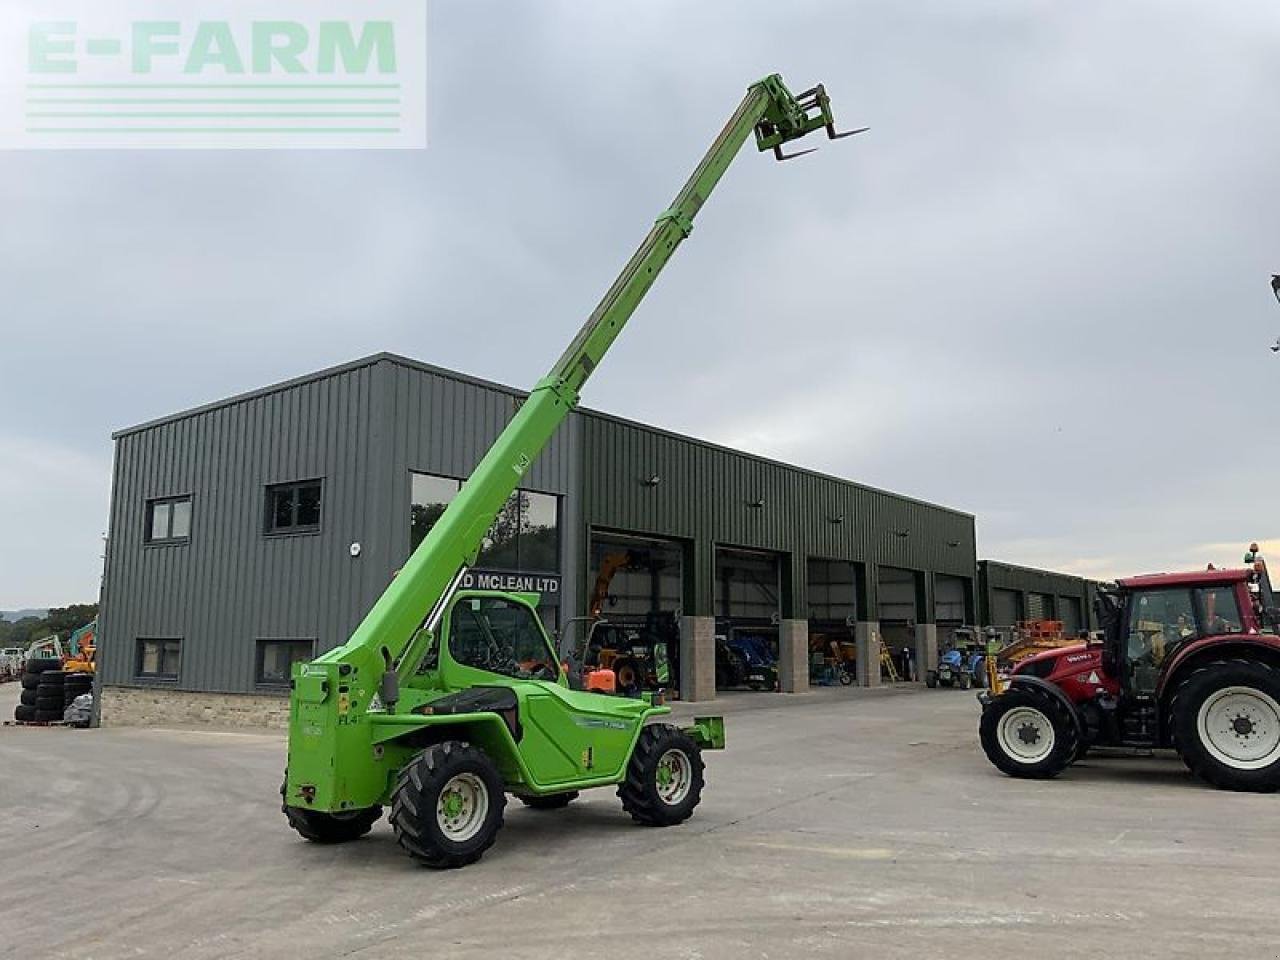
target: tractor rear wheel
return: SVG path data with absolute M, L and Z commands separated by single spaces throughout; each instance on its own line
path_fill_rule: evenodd
M 280 788 L 282 808 L 290 827 L 305 839 L 313 842 L 328 844 L 352 841 L 367 834 L 383 813 L 382 807 L 378 806 L 337 814 L 294 807 L 284 803 L 288 775 Z
M 624 808 L 637 822 L 651 826 L 668 826 L 678 824 L 689 818 L 698 804 L 704 783 L 704 766 L 698 746 L 688 735 L 672 725 L 655 723 L 642 729 L 628 764 L 626 777 L 617 790 Z
M 1062 704 L 1050 693 L 1030 687 L 1016 686 L 992 699 L 981 715 L 980 738 L 985 753 L 992 764 L 1008 775 L 1019 778 L 1044 779 L 1055 777 L 1078 757 L 1080 739 L 1073 719 Z
M 1220 789 L 1269 793 L 1280 789 L 1280 672 L 1260 661 L 1235 660 L 1215 661 L 1194 671 L 1179 685 L 1169 706 L 1175 745 L 1186 766 L 1197 776 Z
M 576 790 L 542 796 L 524 796 L 518 797 L 524 805 L 534 810 L 547 810 L 560 809 L 566 807 L 580 795 Z
M 457 868 L 477 861 L 494 842 L 503 822 L 503 810 L 506 800 L 502 777 L 495 764 L 479 747 L 460 741 L 447 741 L 427 748 L 401 769 L 393 795 L 391 822 L 400 846 L 419 863 L 435 868 Z

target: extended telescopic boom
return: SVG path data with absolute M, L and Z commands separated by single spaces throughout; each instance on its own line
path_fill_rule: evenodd
M 377 669 L 377 657 L 386 673 L 383 698 L 394 700 L 398 679 L 411 675 L 419 665 L 446 604 L 468 567 L 473 564 L 486 533 L 530 466 L 577 403 L 582 388 L 682 240 L 690 234 L 696 214 L 748 138 L 754 133 L 758 148 L 784 160 L 810 151 L 786 155 L 781 146 L 823 128 L 831 140 L 862 131 L 836 132 L 827 94 L 821 85 L 794 97 L 775 73 L 750 86 L 745 97 L 673 203 L 658 218 L 640 246 L 549 374 L 537 383 L 522 406 L 346 644 L 320 657 L 320 662 L 353 664 L 361 669 Z

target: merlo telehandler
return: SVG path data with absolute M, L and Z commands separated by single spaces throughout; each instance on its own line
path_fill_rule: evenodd
M 303 838 L 322 843 L 349 841 L 368 833 L 387 805 L 397 841 L 412 858 L 430 867 L 457 867 L 477 861 L 496 839 L 508 792 L 535 808 L 563 808 L 585 788 L 616 786 L 624 809 L 639 823 L 665 827 L 687 820 L 700 800 L 704 770 L 701 750 L 724 747 L 722 718 L 697 718 L 687 727 L 648 722 L 670 712 L 660 693 L 628 697 L 573 690 L 536 613 L 537 595 L 461 589 L 462 580 L 499 512 L 539 453 L 579 401 L 580 391 L 679 244 L 690 234 L 695 216 L 748 137 L 783 160 L 785 144 L 822 129 L 833 139 L 859 131 L 836 132 L 828 97 L 821 85 L 794 96 L 776 74 L 755 82 L 671 206 L 664 211 L 550 373 L 539 381 L 453 500 L 345 644 L 292 670 L 288 759 L 281 800 L 288 822 Z

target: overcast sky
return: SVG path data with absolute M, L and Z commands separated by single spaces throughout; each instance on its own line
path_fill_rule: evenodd
M 1266 349 L 1280 327 L 1267 276 L 1280 268 L 1280 7 L 1273 2 L 900 2 L 712 0 L 433 0 L 429 7 L 429 146 L 424 152 L 40 152 L 0 154 L 0 546 L 0 609 L 95 600 L 110 496 L 111 430 L 384 349 L 525 388 L 545 372 L 755 77 L 778 70 L 795 89 L 825 81 L 842 123 L 873 130 L 786 165 L 745 154 L 700 216 L 696 229 L 586 390 L 587 405 L 976 513 L 980 556 L 1101 576 L 1237 560 L 1248 539 L 1280 539 L 1272 511 L 1280 465 L 1274 389 L 1280 358 Z

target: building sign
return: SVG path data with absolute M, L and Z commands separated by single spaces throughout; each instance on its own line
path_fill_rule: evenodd
M 539 593 L 544 604 L 557 604 L 561 586 L 561 576 L 557 574 L 528 574 L 498 571 L 477 570 L 467 570 L 463 578 L 462 587 L 468 589 L 489 590 L 516 593 Z

